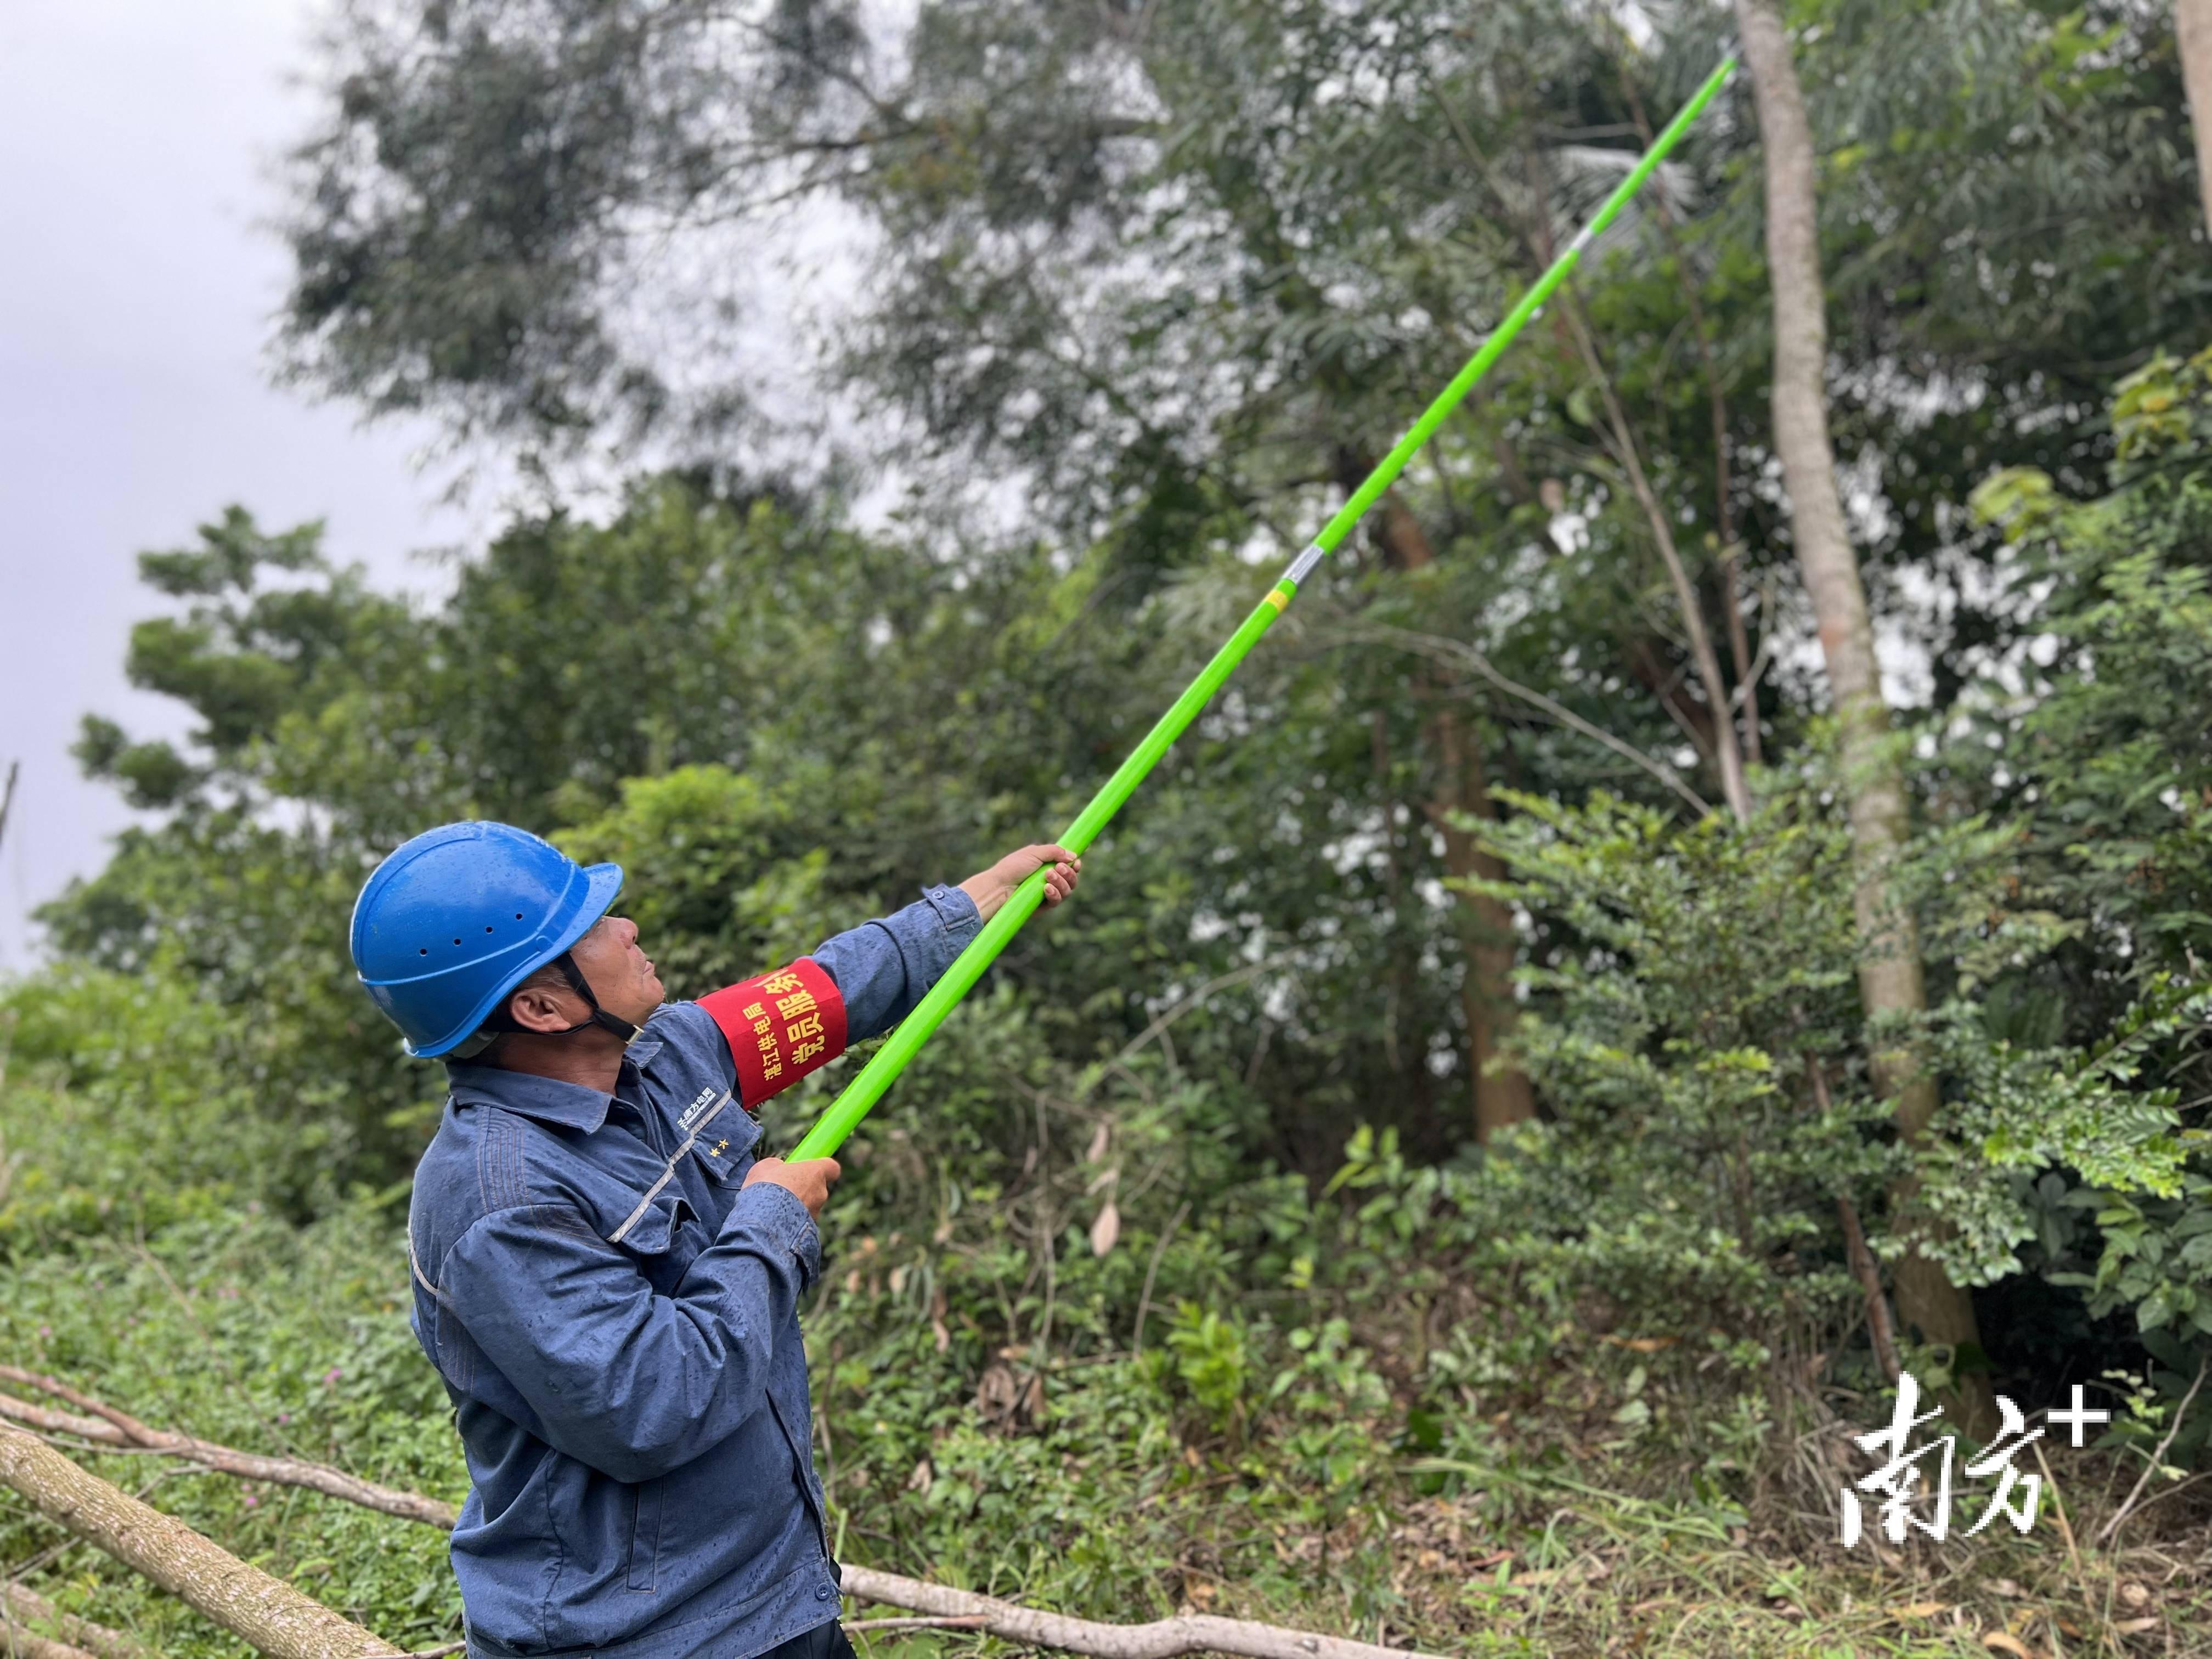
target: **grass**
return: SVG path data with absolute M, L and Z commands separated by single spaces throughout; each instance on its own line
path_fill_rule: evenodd
M 2057 1447 L 2035 1531 L 1844 1552 L 1835 1540 L 1835 1493 L 1863 1463 L 1792 1454 L 1753 1401 L 1698 1436 L 1688 1425 L 1726 1403 L 1670 1389 L 1656 1358 L 1556 1324 L 1518 1332 L 1474 1302 L 1453 1315 L 1472 1383 L 1449 1421 L 1429 1421 L 1386 1327 L 1402 1312 L 1377 1300 L 1305 1327 L 1237 1296 L 1155 1297 L 1150 1346 L 1126 1351 L 1139 1264 L 1127 1250 L 1099 1261 L 1071 1233 L 1054 1282 L 1034 1283 L 1036 1253 L 1007 1235 L 1003 1207 L 980 1206 L 930 1238 L 875 1237 L 855 1215 L 830 1228 L 832 1267 L 807 1316 L 823 1473 L 843 1558 L 1097 1619 L 1136 1621 L 1197 1609 L 1458 1655 L 1719 1656 L 2212 1656 L 2212 1566 L 2203 1487 L 2167 1488 L 2106 1553 L 2089 1542 L 2142 1466 L 2133 1457 Z M 233 1188 L 164 1179 L 168 1141 L 84 1150 L 117 1115 L 21 1084 L 0 1095 L 0 1360 L 58 1374 L 155 1424 L 252 1449 L 313 1458 L 457 1503 L 467 1484 L 447 1400 L 410 1334 L 398 1190 L 355 1198 L 307 1227 L 280 1219 Z M 254 1487 L 160 1458 L 79 1451 L 87 1465 L 406 1649 L 457 1638 L 461 1613 L 441 1533 L 292 1488 Z M 0 1571 L 176 1659 L 239 1654 L 238 1643 L 0 1491 Z M 1007 1645 L 969 1632 L 905 1632 L 863 1638 L 870 1656 L 961 1655 Z M 1054 1340 L 1044 1363 L 1012 1333 L 1036 1329 L 1040 1297 Z M 1840 1421 L 1796 1445 L 1849 1451 Z M 1837 1398 L 1844 1417 L 1872 1428 L 1881 1406 Z
M 1140 1620 L 1188 1607 L 1468 1655 L 2047 1656 L 2212 1653 L 2212 1588 L 2201 1512 L 2189 1493 L 2157 1505 L 2114 1554 L 2078 1545 L 2132 1474 L 2107 1457 L 2059 1450 L 2052 1466 L 2076 1548 L 2048 1501 L 2036 1531 L 1893 1550 L 1869 1540 L 1846 1555 L 1810 1512 L 1758 1527 L 1727 1497 L 1665 1498 L 1611 1489 L 1579 1464 L 1504 1440 L 1480 1462 L 1400 1458 L 1334 1509 L 1281 1443 L 1176 1434 L 1166 1413 L 1138 1413 L 1146 1383 L 1139 1361 L 1060 1367 L 1040 1423 L 963 1395 L 952 1422 L 933 1420 L 929 1475 L 861 1480 L 869 1422 L 858 1399 L 830 1431 L 850 1449 L 833 1480 L 848 1556 L 1094 1617 Z M 404 1278 L 388 1211 L 364 1203 L 307 1231 L 248 1213 L 174 1224 L 157 1237 L 95 1237 L 0 1268 L 0 1354 L 94 1389 L 149 1420 L 246 1447 L 331 1461 L 379 1480 L 458 1500 L 465 1481 L 443 1400 L 404 1327 Z M 294 1489 L 255 1488 L 159 1459 L 86 1453 L 86 1463 L 394 1641 L 415 1649 L 455 1638 L 459 1612 L 440 1534 Z M 11 1496 L 0 1502 L 0 1562 L 41 1562 L 27 1580 L 66 1608 L 129 1630 L 178 1659 L 238 1652 L 238 1644 L 88 1547 L 71 1545 Z M 872 1653 L 916 1655 L 1004 1646 L 968 1632 L 901 1632 L 868 1639 Z M 964 1546 L 915 1556 L 944 1536 Z

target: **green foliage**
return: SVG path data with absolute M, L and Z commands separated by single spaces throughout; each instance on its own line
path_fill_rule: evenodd
M 2212 1335 L 2212 1181 L 2192 1175 L 2172 1195 L 2134 1200 L 2123 1194 L 2069 1195 L 2101 1204 L 2094 1218 L 2104 1236 L 2104 1249 L 2095 1274 L 2075 1280 L 2089 1285 L 2091 1311 L 2100 1315 L 2127 1308 L 2145 1331 L 2170 1328 L 2197 1337 Z
M 21 1163 L 0 1193 L 0 1251 L 66 1250 L 76 1237 L 136 1236 L 187 1216 L 207 1216 L 246 1202 L 264 1203 L 289 1217 L 305 1218 L 328 1207 L 343 1190 L 359 1155 L 334 1100 L 287 1098 L 267 1085 L 295 1062 L 279 1051 L 279 1034 L 175 974 L 123 975 L 72 963 L 9 988 L 0 1003 L 0 1054 L 8 1069 L 7 1152 Z
M 1245 1401 L 1248 1365 L 1244 1332 L 1233 1318 L 1224 1319 L 1214 1311 L 1187 1303 L 1179 1308 L 1167 1337 L 1169 1346 L 1176 1356 L 1176 1373 L 1196 1405 L 1223 1428 L 1240 1418 Z
M 64 1189 L 152 1194 L 128 1227 L 11 1212 L 0 1257 L 0 1342 L 15 1364 L 74 1377 L 149 1421 L 224 1443 L 340 1464 L 367 1478 L 459 1503 L 467 1489 L 442 1391 L 405 1328 L 404 1255 L 396 1253 L 390 1206 L 349 1206 L 302 1230 L 252 1201 L 222 1202 L 227 1186 L 185 1187 L 191 1165 L 166 1170 L 152 1145 L 124 1171 L 106 1162 L 131 1150 L 133 1135 L 111 1121 L 68 1125 L 98 1150 L 77 1157 L 60 1141 L 32 1141 L 24 1171 L 50 1173 Z M 460 1610 L 443 1534 L 295 1488 L 246 1483 L 142 1457 L 90 1455 L 91 1467 L 307 1592 L 410 1647 L 435 1646 L 459 1636 Z M 131 1631 L 160 1652 L 193 1656 L 238 1653 L 237 1644 L 106 1557 L 71 1553 L 43 1586 L 49 1595 Z M 0 1556 L 20 1562 L 52 1542 L 52 1531 L 19 1504 L 0 1510 Z M 52 1102 L 10 1089 L 0 1113 L 11 1145 L 38 1130 Z
M 564 848 L 581 861 L 612 860 L 623 864 L 629 890 L 623 907 L 647 937 L 672 945 L 655 962 L 674 996 L 700 995 L 807 951 L 827 933 L 857 924 L 878 908 L 867 896 L 831 890 L 830 852 L 821 838 L 822 807 L 852 811 L 860 804 L 826 765 L 805 781 L 767 787 L 756 776 L 708 766 L 680 768 L 659 776 L 626 782 L 617 810 L 562 835 Z
M 1869 1131 L 1886 1115 L 1868 1079 L 1854 975 L 1856 941 L 1849 911 L 1834 900 L 1850 884 L 1849 842 L 1809 779 L 1773 793 L 1753 823 L 1740 832 L 1716 817 L 1679 828 L 1658 813 L 1600 796 L 1579 810 L 1522 798 L 1516 817 L 1484 835 L 1513 874 L 1497 890 L 1540 918 L 1559 940 L 1547 966 L 1528 970 L 1532 1010 L 1516 1040 L 1553 1120 L 1514 1139 L 1496 1176 L 1533 1188 L 1516 1207 L 1562 1222 L 1552 1254 L 1567 1255 L 1624 1304 L 1652 1310 L 1660 1329 L 1678 1335 L 1715 1326 L 1753 1338 L 1760 1321 L 1841 1305 L 1847 1291 L 1831 1244 L 1836 1198 L 1867 1198 L 1891 1162 Z
M 2169 31 L 2119 7 L 1826 0 L 1802 11 L 1798 49 L 1823 159 L 1820 235 L 1832 279 L 1835 422 L 1879 621 L 1928 706 L 1900 734 L 1913 827 L 1881 874 L 1918 925 L 1931 1012 L 1871 1030 L 1859 1011 L 1866 872 L 1829 757 L 1768 460 L 1769 345 L 1756 130 L 1741 81 L 1634 216 L 1596 249 L 1559 327 L 1532 331 L 1093 850 L 1082 896 L 1040 920 L 850 1146 L 808 1316 L 823 1468 L 843 1547 L 860 1558 L 1106 1617 L 1190 1602 L 1500 1650 L 1543 1632 L 1584 1549 L 1744 1565 L 1728 1540 L 1808 1503 L 1805 1470 L 1780 1449 L 1824 1412 L 1870 1416 L 1880 1380 L 1838 1201 L 1893 1260 L 1910 1237 L 1992 1306 L 2033 1307 L 1988 1329 L 1999 1386 L 2037 1406 L 2061 1380 L 2106 1378 L 2125 1402 L 2115 1444 L 2179 1468 L 2203 1453 L 2206 1407 L 2181 1403 L 2212 1352 L 2204 963 L 2212 955 L 2212 324 Z M 426 410 L 532 447 L 648 434 L 697 469 L 634 480 L 605 520 L 520 514 L 448 595 L 408 605 L 237 508 L 141 570 L 165 613 L 134 634 L 133 681 L 193 716 L 182 742 L 88 720 L 80 757 L 156 817 L 48 911 L 53 968 L 0 991 L 0 1342 L 153 1419 L 456 1496 L 465 1482 L 433 1377 L 410 1351 L 395 1209 L 442 1079 L 404 1058 L 350 979 L 346 917 L 389 848 L 428 823 L 496 816 L 624 865 L 625 901 L 678 994 L 697 994 L 1053 831 L 1251 603 L 1255 568 L 1288 552 L 1710 65 L 1723 13 L 1663 6 L 1639 45 L 1607 14 L 1536 2 L 1440 9 L 1186 0 L 1136 8 L 930 1 L 884 52 L 842 4 L 779 4 L 754 31 L 669 9 L 479 0 L 349 9 L 334 33 L 325 126 L 297 159 L 294 366 L 373 410 Z M 840 319 L 831 368 L 897 425 L 915 505 L 863 534 L 830 495 L 732 473 L 732 434 L 760 425 L 729 292 L 675 282 L 674 267 L 743 271 L 760 203 L 831 199 L 859 216 L 878 264 Z M 381 1632 L 419 1646 L 449 1639 L 457 1613 L 434 1537 L 179 1474 L 162 1499 Z M 1527 1068 L 1540 1116 L 1473 1145 L 1476 896 L 1504 906 L 1519 965 L 1507 1061 Z M 1693 685 L 1653 518 L 1750 635 L 1727 688 Z M 1711 797 L 1711 696 L 1759 709 L 1767 763 L 1751 823 L 1684 816 L 1680 783 Z M 1866 1646 L 1844 1623 L 1816 1626 L 1795 1563 L 1731 1581 L 1778 1651 Z M 1911 1054 L 1942 1103 L 1928 1133 L 1902 1145 L 1874 1079 L 1875 1055 Z M 121 1607 L 166 1651 L 212 1650 L 204 1632 L 96 1574 L 70 1595 Z M 1021 538 L 982 533 L 936 487 L 1000 484 Z M 860 1060 L 769 1103 L 785 1146 Z M 1658 1639 L 1627 1615 L 1565 1634 L 1561 1650 L 1611 1651 Z M 1606 393 L 1624 408 L 1658 508 L 1629 485 Z M 1684 1650 L 1757 1651 L 1741 1628 L 1673 1627 Z M 0 1548 L 20 1559 L 45 1534 L 0 1510 Z
M 1938 1015 L 1932 1051 L 1950 1074 L 1952 1096 L 1938 1121 L 1940 1132 L 1914 1159 L 1921 1205 L 1943 1220 L 1948 1231 L 1928 1248 L 1960 1284 L 1987 1284 L 2023 1267 L 2015 1247 L 2037 1239 L 2052 1256 L 2039 1212 L 2051 1201 L 2039 1173 L 2064 1169 L 2088 1189 L 2157 1199 L 2178 1196 L 2201 1133 L 2178 1133 L 2177 1093 L 2171 1088 L 2142 1086 L 2145 1060 L 2186 1039 L 2203 1022 L 2208 1006 L 2203 994 L 2178 997 L 2154 985 L 2150 1001 L 2129 1011 L 2124 1030 L 2098 1050 L 2022 1049 L 1990 1030 L 1970 1005 L 1954 1004 Z
M 2212 428 L 2212 368 L 2202 353 L 2185 363 L 2163 354 L 2121 382 L 2112 408 L 2116 453 L 2109 495 L 2070 501 L 2046 472 L 2019 467 L 1995 473 L 1975 495 L 1976 511 L 2004 532 L 2017 550 L 2013 586 L 2047 585 L 2051 595 L 2035 611 L 2049 644 L 2016 653 L 1975 714 L 1983 757 L 1960 744 L 1957 760 L 2000 799 L 2039 801 L 2021 826 L 2042 872 L 2070 913 L 2101 933 L 2100 946 L 2141 951 L 2153 964 L 2195 975 L 2212 944 L 2212 759 L 2204 748 L 2206 686 L 2212 684 L 2212 605 L 2204 532 L 2212 527 L 2212 470 L 2207 470 L 2203 438 Z

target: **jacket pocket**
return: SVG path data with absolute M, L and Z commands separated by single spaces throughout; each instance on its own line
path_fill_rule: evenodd
M 682 1227 L 684 1218 L 692 1213 L 690 1205 L 672 1192 L 646 1197 L 608 1242 L 629 1258 L 657 1294 L 672 1295 L 696 1252 L 696 1248 L 683 1248 Z
M 653 1480 L 634 1487 L 634 1511 L 626 1581 L 628 1590 L 651 1594 L 656 1588 L 657 1556 L 661 1522 L 664 1481 Z
M 768 1405 L 793 1455 L 794 1474 L 804 1504 L 814 1522 L 825 1557 L 831 1553 L 824 1501 L 813 1467 L 811 1451 L 812 1418 L 804 1363 L 798 1364 L 795 1396 L 786 1392 L 790 1378 L 781 1374 L 771 1378 L 768 1390 Z
M 689 1155 L 696 1168 L 702 1171 L 711 1184 L 733 1192 L 742 1187 L 756 1160 L 752 1154 L 762 1136 L 758 1126 L 751 1120 L 734 1113 L 726 1113 L 691 1140 Z
M 433 1304 L 435 1350 L 434 1361 L 444 1379 L 455 1389 L 466 1395 L 474 1389 L 481 1351 L 458 1317 L 441 1298 Z

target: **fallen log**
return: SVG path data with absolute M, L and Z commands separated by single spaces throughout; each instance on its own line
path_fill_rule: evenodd
M 94 1415 L 83 1416 L 53 1411 L 0 1394 L 0 1415 L 46 1431 L 69 1433 L 93 1443 L 161 1452 L 240 1478 L 313 1490 L 370 1509 L 451 1530 L 457 1522 L 456 1508 L 430 1498 L 368 1481 L 332 1467 L 297 1459 L 264 1456 L 154 1428 L 52 1377 L 0 1364 L 0 1379 L 33 1388 Z
M 124 1562 L 271 1659 L 399 1659 L 402 1650 L 256 1567 L 236 1559 L 203 1535 L 80 1468 L 31 1433 L 0 1425 L 0 1481 L 21 1493 L 50 1520 Z
M 981 1629 L 1005 1638 L 1108 1659 L 1175 1659 L 1175 1656 L 1208 1651 L 1242 1656 L 1243 1659 L 1435 1659 L 1401 1650 L 1214 1615 L 1183 1615 L 1139 1625 L 1121 1625 L 1076 1619 L 864 1567 L 847 1565 L 842 1569 L 843 1591 L 850 1596 L 934 1615 L 979 1618 Z
M 154 1659 L 149 1650 L 134 1638 L 120 1632 L 65 1613 L 24 1585 L 0 1582 L 0 1616 L 18 1626 L 26 1622 L 51 1628 L 62 1644 L 74 1644 L 74 1650 L 88 1650 L 100 1659 Z

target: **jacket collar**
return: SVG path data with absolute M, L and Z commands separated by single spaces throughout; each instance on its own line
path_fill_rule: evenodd
M 454 1105 L 491 1104 L 525 1116 L 592 1133 L 605 1122 L 612 1096 L 578 1085 L 493 1066 L 462 1063 L 447 1065 L 451 1097 Z
M 577 1085 L 491 1066 L 448 1061 L 449 1091 L 455 1105 L 491 1104 L 521 1115 L 592 1133 L 605 1125 L 613 1096 Z M 631 1042 L 617 1079 L 617 1089 L 635 1085 L 638 1070 L 659 1051 L 663 1040 L 648 1030 Z M 629 1098 L 641 1098 L 633 1087 Z

